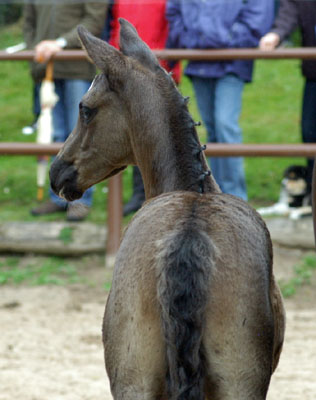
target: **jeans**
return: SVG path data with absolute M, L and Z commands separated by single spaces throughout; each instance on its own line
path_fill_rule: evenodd
M 238 123 L 241 110 L 242 96 L 244 81 L 232 73 L 220 78 L 204 78 L 192 76 L 192 79 L 198 106 L 202 119 L 206 127 L 208 138 L 208 142 L 221 143 L 242 143 L 242 134 Z M 247 194 L 243 163 L 243 158 L 239 157 L 214 157 L 209 159 L 213 176 L 223 192 L 231 194 L 247 200 Z
M 302 139 L 304 143 L 316 143 L 316 81 L 306 80 L 305 85 L 303 97 L 302 116 L 301 126 L 302 132 Z M 309 158 L 307 161 L 307 169 L 308 171 L 307 180 L 311 185 L 312 179 L 312 174 L 313 170 L 314 160 Z
M 59 99 L 53 110 L 53 142 L 64 142 L 75 127 L 78 117 L 78 110 L 81 99 L 92 83 L 89 81 L 74 79 L 55 79 L 55 91 L 58 95 Z M 92 203 L 93 188 L 89 188 L 80 199 L 73 202 L 80 203 L 90 207 Z M 50 199 L 52 201 L 60 206 L 66 206 L 67 202 L 59 197 L 50 189 Z

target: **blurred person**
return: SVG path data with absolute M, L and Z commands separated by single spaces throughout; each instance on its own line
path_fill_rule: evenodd
M 260 49 L 265 50 L 273 50 L 297 28 L 300 29 L 302 36 L 302 47 L 316 47 L 316 1 L 300 0 L 280 0 L 280 6 L 278 15 L 270 32 L 265 35 L 260 41 Z M 316 143 L 316 60 L 302 60 L 302 73 L 305 79 L 302 106 L 301 128 L 302 140 L 305 143 Z M 314 161 L 313 159 L 307 159 L 307 175 L 306 179 L 310 192 L 311 190 L 312 176 Z
M 39 1 L 31 2 L 24 5 L 24 24 L 23 28 L 25 40 L 29 49 L 35 49 L 35 59 L 31 66 L 31 72 L 35 83 L 39 85 L 45 75 L 46 67 L 45 63 L 56 53 L 64 49 L 75 49 L 81 48 L 76 29 L 78 25 L 83 25 L 92 33 L 97 36 L 101 35 L 106 15 L 107 6 L 106 2 L 72 2 L 68 1 L 62 2 L 43 3 Z M 55 61 L 54 66 L 54 77 L 55 91 L 59 99 L 53 110 L 53 141 L 58 142 L 64 142 L 73 129 L 77 121 L 79 104 L 82 97 L 89 88 L 96 73 L 94 65 L 88 61 Z M 36 216 L 67 211 L 67 219 L 73 221 L 83 220 L 88 214 L 91 206 L 93 189 L 91 188 L 86 191 L 81 199 L 68 203 L 54 194 L 51 189 L 49 193 L 50 200 L 31 210 L 32 214 Z
M 103 29 L 101 35 L 101 39 L 108 42 L 110 38 L 111 28 L 111 24 L 113 19 L 112 12 L 113 2 L 109 2 L 107 10 L 107 14 Z
M 29 135 L 34 133 L 37 129 L 37 121 L 39 117 L 41 109 L 40 110 L 39 93 L 39 86 L 34 83 L 33 82 L 32 99 L 32 105 L 33 119 L 30 125 L 26 126 L 22 128 L 22 133 L 26 135 Z M 27 47 L 26 43 L 25 42 L 21 42 L 17 44 L 6 48 L 5 47 L 5 51 L 10 54 L 12 54 L 26 49 Z
M 38 119 L 40 115 L 41 111 L 40 100 L 40 84 L 37 84 L 33 82 L 32 99 L 32 104 L 33 120 L 30 125 L 22 127 L 22 133 L 26 135 L 29 135 L 35 133 L 37 129 Z
M 135 26 L 141 39 L 144 40 L 151 49 L 164 49 L 168 35 L 168 22 L 165 16 L 166 4 L 166 0 L 157 0 L 150 2 L 147 0 L 136 0 L 132 1 L 120 0 L 115 0 L 112 9 L 112 19 L 109 43 L 116 47 L 119 47 L 119 30 L 120 26 L 118 20 L 121 17 L 126 19 Z M 124 216 L 136 211 L 141 207 L 145 199 L 144 187 L 141 174 L 138 166 L 133 166 L 133 195 L 123 209 Z M 179 83 L 181 72 L 179 63 L 175 63 L 171 64 L 161 59 L 160 64 L 168 71 L 172 71 L 175 82 Z
M 207 49 L 224 48 L 242 48 L 257 47 L 260 39 L 271 27 L 274 14 L 274 0 L 214 0 L 210 1 L 190 0 L 167 0 L 167 18 L 169 22 L 169 31 L 168 48 L 177 48 Z M 252 82 L 253 61 L 234 60 L 232 61 L 197 61 L 189 62 L 184 73 L 191 78 L 195 93 L 199 110 L 207 131 L 208 142 L 229 143 L 240 143 L 242 139 L 242 133 L 238 123 L 242 104 L 242 95 L 245 82 Z M 235 195 L 247 201 L 247 194 L 243 163 L 243 159 L 239 157 L 215 157 L 210 159 L 212 173 L 223 192 Z

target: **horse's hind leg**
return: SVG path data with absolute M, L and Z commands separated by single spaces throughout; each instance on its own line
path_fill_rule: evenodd
M 239 299 L 239 292 L 233 293 L 226 285 L 226 292 L 220 291 L 220 286 L 215 281 L 210 291 L 212 295 L 207 311 L 205 334 L 203 336 L 203 345 L 205 352 L 207 370 L 206 381 L 207 398 L 214 400 L 264 400 L 266 397 L 272 372 L 275 335 L 274 311 L 265 291 L 252 292 L 251 303 L 245 295 Z M 244 292 L 249 291 L 247 286 Z
M 285 326 L 285 312 L 281 293 L 279 288 L 275 281 L 275 277 L 272 277 L 270 292 L 270 296 L 272 308 L 274 316 L 274 329 L 275 333 L 274 340 L 274 345 L 273 362 L 272 371 L 274 372 L 278 364 L 283 345 L 284 340 Z
M 106 351 L 105 356 L 106 367 L 110 382 L 111 390 L 114 400 L 156 400 L 162 398 L 165 390 L 165 382 L 166 368 L 163 353 L 160 349 L 163 349 L 153 334 L 150 339 L 146 334 L 147 326 L 143 324 L 138 332 L 136 336 L 125 336 L 123 331 L 122 338 L 122 342 L 118 337 L 105 341 L 105 347 Z
M 238 336 L 238 333 L 233 333 L 230 337 L 223 335 L 222 346 L 218 346 L 219 340 L 215 345 L 214 341 L 207 347 L 208 372 L 206 379 L 206 387 L 207 399 L 212 400 L 265 400 L 267 395 L 272 371 L 272 355 L 273 351 L 272 340 L 269 339 L 268 345 L 258 346 L 254 345 L 247 337 L 245 341 L 238 341 L 237 345 L 232 344 L 234 337 Z
M 236 374 L 230 375 L 222 375 L 214 377 L 213 370 L 211 375 L 206 377 L 206 383 L 205 387 L 206 397 L 207 400 L 265 400 L 267 395 L 270 381 L 270 372 L 261 370 L 259 366 L 258 371 L 249 371 L 249 369 L 245 368 L 245 375 L 243 378 L 242 367 L 235 365 L 236 370 Z
M 214 368 L 214 362 L 208 376 L 206 376 L 206 383 L 205 387 L 206 397 L 207 400 L 265 400 L 266 398 L 270 381 L 271 373 L 268 369 L 260 367 L 260 362 L 251 370 L 248 365 L 241 365 L 232 361 L 231 367 L 226 368 Z
M 259 389 L 255 390 L 252 388 L 248 391 L 247 385 L 242 389 L 239 387 L 238 389 L 234 390 L 230 387 L 220 384 L 214 390 L 214 386 L 211 390 L 206 390 L 206 400 L 266 400 L 267 393 L 268 389 L 268 385 L 263 389 L 265 390 Z
M 142 324 L 142 329 L 138 332 L 138 337 L 126 337 L 120 349 L 114 347 L 109 351 L 109 342 L 106 343 L 107 352 L 105 358 L 107 370 L 111 386 L 111 390 L 114 400 L 157 400 L 162 398 L 165 390 L 165 378 L 166 370 L 163 357 L 159 353 L 157 342 L 153 341 L 152 345 L 148 346 L 144 337 L 147 333 L 142 334 L 142 330 L 147 330 L 146 326 Z
M 260 346 L 254 346 L 254 342 L 250 340 L 248 344 L 240 342 L 239 350 L 241 352 L 238 358 L 233 356 L 237 354 L 231 347 L 231 356 L 221 358 L 217 348 L 213 353 L 208 353 L 209 360 L 215 367 L 211 367 L 209 375 L 206 380 L 207 400 L 265 400 L 267 395 L 271 376 L 277 366 L 281 352 L 284 338 L 285 322 L 285 313 L 280 290 L 272 277 L 270 292 L 270 297 L 272 309 L 272 314 L 270 320 L 273 320 L 274 331 L 273 346 L 268 344 L 272 341 L 267 339 L 267 343 L 262 342 Z M 257 353 L 259 356 L 257 361 L 250 357 L 250 353 Z M 216 369 L 218 365 L 224 366 L 224 370 Z M 272 357 L 269 357 L 268 353 L 272 353 Z M 218 374 L 213 373 L 217 370 Z
M 136 385 L 131 384 L 127 386 L 121 385 L 118 386 L 114 389 L 112 389 L 112 393 L 114 400 L 157 400 L 163 398 L 151 391 L 145 391 L 144 388 L 140 387 Z
M 115 400 L 156 400 L 162 398 L 165 388 L 166 365 L 165 360 L 165 347 L 161 331 L 158 309 L 152 305 L 153 301 L 141 301 L 146 290 L 134 293 L 129 286 L 120 290 L 112 290 L 107 303 L 103 326 L 103 337 L 106 369 L 109 377 L 112 393 Z

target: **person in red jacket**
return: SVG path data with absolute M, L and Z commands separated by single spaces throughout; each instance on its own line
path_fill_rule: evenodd
M 152 3 L 147 0 L 135 0 L 131 1 L 121 0 L 116 0 L 112 7 L 112 17 L 109 43 L 115 47 L 119 48 L 119 33 L 120 25 L 117 18 L 123 18 L 127 20 L 135 26 L 141 39 L 146 42 L 151 49 L 164 49 L 168 36 L 168 22 L 165 16 L 166 0 L 156 0 Z M 124 206 L 123 211 L 124 216 L 136 211 L 141 207 L 145 199 L 144 187 L 141 175 L 138 167 L 133 166 L 133 194 L 128 203 Z M 173 77 L 176 83 L 179 83 L 181 72 L 180 63 L 174 63 L 171 65 L 166 61 L 161 60 L 160 63 L 166 70 L 173 73 Z

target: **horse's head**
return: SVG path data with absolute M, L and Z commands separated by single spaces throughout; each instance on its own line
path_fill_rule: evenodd
M 146 44 L 140 39 L 134 27 L 125 20 L 120 20 L 121 26 L 120 51 L 92 35 L 83 27 L 78 27 L 78 33 L 84 48 L 92 60 L 101 72 L 94 80 L 89 90 L 83 97 L 79 107 L 79 117 L 76 126 L 64 144 L 52 165 L 50 172 L 51 186 L 56 193 L 70 201 L 79 198 L 87 188 L 121 171 L 129 164 L 137 164 L 137 156 L 134 151 L 133 141 L 135 140 L 133 132 L 140 131 L 146 122 L 142 117 L 144 108 L 150 107 L 147 99 L 154 98 L 153 87 L 158 86 L 153 84 L 157 70 L 165 75 L 157 60 Z M 151 110 L 153 115 L 156 110 Z

